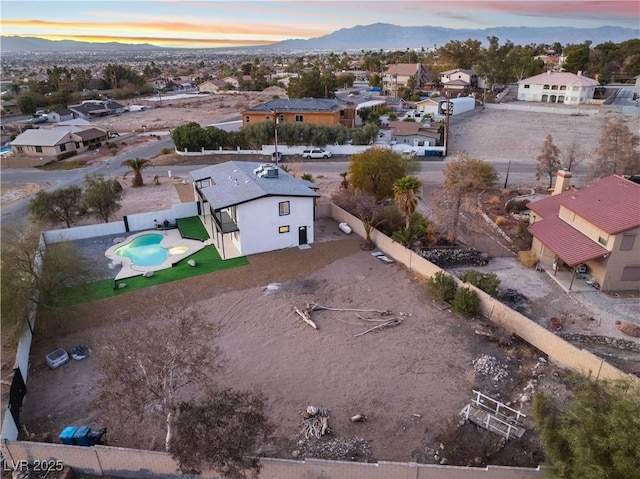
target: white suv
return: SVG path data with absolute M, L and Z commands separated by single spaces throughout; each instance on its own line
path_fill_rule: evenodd
M 332 156 L 332 152 L 319 148 L 309 149 L 303 150 L 302 157 L 304 158 L 311 159 L 309 158 L 317 159 L 321 158 L 326 159 Z

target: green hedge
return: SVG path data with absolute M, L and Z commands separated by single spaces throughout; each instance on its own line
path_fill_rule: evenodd
M 57 159 L 60 161 L 74 156 L 77 155 L 77 151 L 75 150 L 71 150 L 57 155 Z

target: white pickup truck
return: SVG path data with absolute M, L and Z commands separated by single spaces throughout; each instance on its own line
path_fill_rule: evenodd
M 320 148 L 316 148 L 310 149 L 303 150 L 302 157 L 309 159 L 321 159 L 319 158 L 326 159 L 332 156 L 331 152 Z

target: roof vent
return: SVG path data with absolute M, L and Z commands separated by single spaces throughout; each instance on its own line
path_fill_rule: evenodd
M 263 169 L 259 174 L 258 172 L 258 176 L 264 178 L 277 178 L 278 176 L 278 168 L 271 166 L 267 166 L 267 167 Z

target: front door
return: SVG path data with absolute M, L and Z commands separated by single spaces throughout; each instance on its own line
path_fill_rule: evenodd
M 303 226 L 299 227 L 299 245 L 307 244 L 307 228 L 306 226 Z

